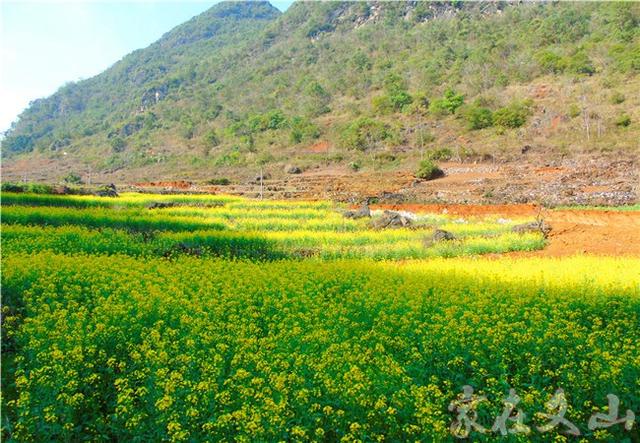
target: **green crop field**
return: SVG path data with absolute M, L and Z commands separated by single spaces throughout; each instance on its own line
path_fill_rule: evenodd
M 410 214 L 411 226 L 397 229 L 372 229 L 369 220 L 344 218 L 344 208 L 325 202 L 258 201 L 226 196 L 126 194 L 113 198 L 2 193 L 2 403 L 2 434 L 6 441 L 321 441 L 448 441 L 466 432 L 459 405 L 476 410 L 469 416 L 485 429 L 471 427 L 469 439 L 486 442 L 500 436 L 500 427 L 490 429 L 506 408 L 504 400 L 512 388 L 520 398 L 506 422 L 506 441 L 570 441 L 565 421 L 546 429 L 562 399 L 568 401 L 564 418 L 577 427 L 584 441 L 639 441 L 638 424 L 594 428 L 589 425 L 593 413 L 609 414 L 607 394 L 619 398 L 619 419 L 629 410 L 640 416 L 640 258 L 579 256 L 563 258 L 499 256 L 503 252 L 540 250 L 546 243 L 541 233 L 513 233 L 513 226 L 530 221 L 489 217 L 464 218 L 440 214 Z M 455 240 L 431 241 L 435 228 L 455 234 Z M 466 384 L 475 390 L 467 403 L 461 396 Z

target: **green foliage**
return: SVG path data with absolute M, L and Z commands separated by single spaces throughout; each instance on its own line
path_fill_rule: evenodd
M 616 126 L 621 127 L 626 127 L 630 126 L 631 122 L 631 117 L 627 114 L 623 114 L 619 116 L 618 116 L 615 121 Z
M 433 95 L 441 84 L 465 93 L 469 102 L 480 92 L 495 88 L 495 96 L 502 97 L 505 84 L 526 84 L 542 74 L 555 76 L 563 74 L 615 76 L 619 73 L 634 75 L 640 71 L 638 8 L 622 2 L 608 3 L 510 4 L 384 2 L 374 8 L 368 3 L 319 2 L 296 5 L 283 14 L 265 3 L 255 2 L 240 4 L 220 4 L 171 31 L 150 47 L 134 52 L 97 77 L 66 85 L 49 98 L 34 101 L 7 133 L 1 144 L 4 155 L 45 152 L 72 144 L 79 149 L 78 162 L 101 155 L 113 136 L 120 136 L 133 151 L 144 143 L 170 147 L 172 156 L 192 145 L 193 137 L 201 138 L 213 125 L 220 130 L 222 150 L 237 145 L 256 151 L 269 147 L 276 149 L 301 138 L 299 131 L 292 131 L 290 119 L 297 115 L 312 119 L 328 113 L 327 122 L 340 121 L 344 115 L 362 116 L 372 99 L 375 112 L 383 115 L 404 112 L 403 123 L 416 127 L 428 108 L 434 116 L 458 114 L 464 97 L 453 92 L 440 98 Z M 325 137 L 337 144 L 340 131 L 329 130 Z M 127 167 L 133 164 L 126 154 L 121 158 Z M 560 81 L 556 76 L 547 83 L 553 84 Z M 493 104 L 480 106 L 495 110 Z M 630 94 L 621 84 L 621 92 Z
M 428 114 L 429 110 L 430 102 L 428 97 L 426 93 L 421 92 L 414 95 L 412 103 L 408 106 L 406 108 L 410 114 L 414 114 L 423 116 Z
M 218 146 L 220 142 L 219 138 L 216 132 L 213 128 L 210 128 L 203 136 L 203 140 L 206 146 L 210 148 Z
M 614 104 L 620 104 L 624 102 L 626 98 L 625 99 L 625 95 L 618 91 L 616 91 L 612 94 L 611 99 L 611 103 Z
M 377 112 L 385 114 L 400 111 L 411 104 L 413 100 L 412 96 L 407 91 L 406 81 L 396 74 L 388 74 L 384 80 L 384 86 L 385 94 L 380 96 L 374 97 L 373 101 L 373 105 Z
M 504 128 L 517 128 L 522 126 L 526 123 L 527 119 L 530 114 L 530 103 L 523 101 L 515 101 L 505 107 L 499 109 L 493 113 L 493 123 L 497 126 Z
M 310 120 L 304 117 L 297 116 L 292 118 L 291 119 L 289 124 L 291 129 L 290 136 L 291 142 L 296 144 L 306 140 L 318 139 L 320 135 L 320 128 Z
M 126 147 L 126 143 L 124 139 L 122 137 L 118 136 L 113 136 L 115 137 L 110 138 L 109 143 L 113 152 L 118 153 L 119 153 L 124 151 Z
M 445 147 L 427 151 L 427 158 L 432 161 L 445 160 L 450 160 L 453 155 L 452 149 Z
M 554 74 L 559 74 L 563 72 L 567 69 L 568 62 L 565 58 L 549 50 L 545 50 L 537 54 L 536 58 L 542 69 L 545 73 Z
M 579 116 L 582 112 L 581 108 L 577 104 L 573 103 L 569 106 L 568 113 L 568 114 L 571 118 L 575 118 Z
M 230 184 L 232 182 L 227 178 L 221 177 L 223 178 L 214 178 L 206 181 L 207 184 L 212 185 L 220 185 L 225 186 Z
M 489 127 L 493 125 L 493 114 L 491 110 L 487 108 L 476 106 L 472 106 L 465 110 L 464 116 L 467 121 L 468 128 L 473 130 L 477 130 Z
M 568 69 L 572 72 L 576 74 L 592 75 L 596 73 L 596 70 L 592 62 L 586 52 L 582 51 L 579 51 L 569 58 L 568 63 Z
M 429 180 L 434 179 L 440 177 L 445 173 L 441 170 L 436 163 L 429 159 L 423 159 L 420 163 L 417 171 L 416 172 L 416 177 L 425 180 Z
M 83 181 L 79 174 L 72 172 L 65 176 L 63 180 L 67 183 L 76 185 L 83 184 Z
M 247 120 L 247 125 L 252 132 L 263 132 L 269 130 L 277 130 L 286 127 L 287 122 L 287 118 L 281 110 L 275 109 L 262 114 L 255 114 L 250 116 Z
M 463 105 L 464 101 L 464 96 L 455 92 L 455 90 L 448 88 L 445 92 L 442 98 L 433 100 L 430 105 L 429 109 L 433 114 L 442 116 L 445 115 L 454 114 L 459 107 Z
M 23 134 L 18 134 L 16 135 L 10 134 L 2 139 L 2 151 L 8 154 L 17 153 L 23 153 L 32 151 L 34 145 L 34 141 L 32 136 Z
M 36 183 L 20 183 L 4 182 L 0 185 L 2 192 L 20 193 L 41 194 L 52 194 L 54 190 L 52 186 L 44 184 Z M 2 204 L 6 204 L 6 200 L 4 200 Z
M 343 145 L 348 148 L 364 151 L 375 147 L 380 143 L 393 137 L 393 133 L 386 124 L 374 119 L 366 117 L 360 117 L 343 129 L 340 134 L 340 140 Z

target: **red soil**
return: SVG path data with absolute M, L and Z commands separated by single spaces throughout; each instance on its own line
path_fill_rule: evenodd
M 404 210 L 414 212 L 435 212 L 463 216 L 498 215 L 505 217 L 535 217 L 539 215 L 552 226 L 552 230 L 549 236 L 549 244 L 544 250 L 532 252 L 513 254 L 531 256 L 564 256 L 582 253 L 598 255 L 617 256 L 625 255 L 640 256 L 640 211 L 565 210 L 550 210 L 531 205 L 428 205 L 400 204 L 398 205 L 374 205 L 373 209 L 383 209 Z

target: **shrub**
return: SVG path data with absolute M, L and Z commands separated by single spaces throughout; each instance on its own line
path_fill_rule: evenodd
M 419 167 L 416 173 L 416 177 L 425 180 L 429 180 L 437 178 L 443 176 L 444 172 L 430 159 L 425 159 L 420 162 Z
M 631 122 L 631 120 L 630 116 L 626 114 L 621 114 L 615 121 L 616 126 L 621 127 L 626 127 L 630 126 Z
M 80 176 L 76 173 L 71 172 L 73 173 L 70 173 L 63 179 L 65 183 L 80 185 L 78 184 L 83 184 L 83 182 Z
M 228 185 L 231 183 L 229 179 L 227 178 L 214 178 L 207 181 L 206 182 L 207 184 L 212 185 L 220 185 L 225 186 L 223 185 Z
M 402 110 L 413 102 L 413 98 L 407 91 L 406 85 L 403 79 L 397 74 L 388 74 L 384 81 L 384 88 L 387 94 L 373 98 L 374 109 L 381 113 L 387 113 L 396 112 Z
M 214 129 L 210 129 L 204 134 L 203 139 L 204 142 L 207 147 L 214 147 L 218 145 L 219 143 L 219 139 L 217 134 L 215 130 Z
M 624 102 L 626 98 L 623 94 L 617 91 L 615 91 L 612 95 L 611 99 L 611 103 L 614 104 L 620 104 Z
M 361 117 L 343 129 L 340 135 L 340 140 L 345 147 L 353 149 L 357 149 L 363 151 L 376 146 L 380 142 L 390 138 L 394 135 L 385 124 L 379 121 L 366 117 Z
M 526 102 L 514 102 L 509 105 L 494 112 L 493 117 L 493 123 L 498 126 L 505 128 L 518 128 L 525 124 L 530 112 L 529 108 Z
M 567 67 L 567 60 L 564 58 L 552 52 L 547 50 L 542 52 L 538 54 L 536 58 L 543 71 L 547 73 L 556 74 L 562 73 Z
M 474 106 L 468 109 L 465 113 L 465 117 L 467 121 L 469 129 L 473 130 L 477 130 L 489 127 L 493 125 L 493 114 L 491 110 L 487 108 Z
M 118 153 L 122 152 L 125 150 L 126 146 L 124 139 L 119 136 L 118 136 L 111 138 L 109 142 L 113 152 Z
M 431 151 L 430 150 L 427 154 L 427 158 L 431 160 L 450 160 L 453 155 L 453 151 L 452 153 L 451 149 L 444 147 L 446 148 L 441 148 Z
M 290 137 L 292 143 L 299 143 L 306 139 L 317 139 L 320 135 L 320 130 L 318 126 L 310 120 L 308 118 L 295 116 L 290 121 L 290 126 L 291 130 Z
M 571 72 L 578 74 L 593 75 L 596 71 L 596 70 L 591 61 L 585 52 L 580 51 L 572 56 L 569 60 L 568 65 Z
M 24 188 L 22 185 L 15 183 L 5 182 L 0 185 L 0 190 L 3 192 L 10 192 L 19 193 L 24 192 Z
M 454 114 L 459 107 L 464 103 L 464 96 L 456 93 L 453 89 L 450 88 L 445 91 L 443 98 L 438 99 L 431 102 L 429 109 L 433 113 L 437 115 L 445 115 Z
M 581 112 L 581 108 L 578 105 L 574 103 L 569 106 L 568 115 L 572 118 L 574 118 L 580 115 L 582 111 Z

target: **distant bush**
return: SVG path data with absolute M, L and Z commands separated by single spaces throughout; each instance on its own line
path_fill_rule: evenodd
M 341 131 L 340 136 L 340 140 L 345 147 L 363 151 L 374 147 L 380 142 L 392 138 L 393 134 L 387 125 L 377 120 L 366 117 L 360 117 Z
M 206 146 L 210 148 L 218 146 L 219 142 L 219 138 L 215 130 L 214 129 L 210 129 L 203 135 L 203 140 Z
M 83 184 L 83 182 L 80 176 L 76 173 L 71 172 L 73 173 L 70 173 L 63 179 L 65 183 L 80 185 L 78 184 Z
M 568 63 L 568 67 L 571 72 L 578 74 L 592 75 L 597 71 L 586 53 L 582 51 L 575 53 L 569 60 Z
M 251 115 L 247 120 L 247 125 L 252 132 L 263 132 L 269 130 L 275 130 L 283 128 L 286 126 L 287 120 L 285 114 L 279 110 L 272 110 L 265 113 Z
M 529 107 L 527 102 L 514 102 L 509 105 L 494 112 L 493 115 L 493 123 L 497 126 L 505 128 L 517 128 L 524 125 L 530 113 Z
M 429 111 L 430 101 L 425 93 L 417 93 L 414 97 L 412 103 L 408 106 L 406 108 L 407 111 L 412 114 L 426 115 Z
M 454 90 L 449 88 L 445 92 L 443 97 L 439 99 L 432 101 L 429 108 L 431 112 L 437 115 L 445 115 L 454 114 L 459 107 L 464 103 L 464 96 L 460 94 L 457 94 Z
M 231 183 L 229 179 L 227 178 L 214 178 L 207 181 L 206 180 L 206 184 L 213 185 L 219 185 L 223 186 L 228 185 Z
M 538 54 L 536 57 L 538 63 L 544 72 L 552 74 L 558 74 L 564 72 L 567 67 L 567 60 L 559 55 L 553 52 L 547 50 Z
M 126 144 L 123 138 L 119 136 L 114 136 L 116 137 L 111 138 L 109 142 L 113 152 L 118 153 L 122 152 L 126 149 Z
M 474 106 L 467 109 L 464 114 L 468 127 L 473 130 L 477 130 L 489 127 L 493 125 L 493 114 L 491 110 L 487 108 Z
M 576 104 L 574 103 L 569 106 L 568 115 L 572 118 L 574 118 L 580 115 L 582 111 L 581 110 L 579 106 Z
M 612 95 L 611 99 L 611 103 L 614 104 L 620 104 L 624 102 L 626 98 L 625 97 L 623 94 L 618 91 L 615 91 Z
M 427 152 L 427 158 L 430 160 L 448 160 L 452 158 L 453 154 L 452 150 L 448 148 L 444 147 L 446 148 L 441 148 L 433 150 Z
M 416 177 L 425 180 L 429 180 L 443 176 L 444 172 L 430 159 L 425 159 L 420 162 L 418 170 L 416 172 Z
M 403 79 L 397 74 L 389 74 L 385 79 L 384 84 L 385 94 L 374 98 L 372 103 L 377 112 L 382 113 L 390 113 L 400 111 L 402 110 L 413 102 L 413 98 L 407 91 L 406 85 Z
M 631 122 L 631 120 L 630 116 L 626 114 L 621 114 L 615 121 L 616 126 L 621 127 L 626 127 L 630 126 Z
M 2 184 L 0 188 L 2 192 L 29 193 L 38 194 L 52 194 L 54 190 L 52 186 L 44 184 L 34 183 L 16 183 L 6 182 Z
M 301 142 L 306 139 L 317 139 L 320 135 L 320 128 L 314 123 L 306 117 L 301 117 L 297 116 L 290 119 L 289 125 L 291 130 L 290 134 L 290 138 L 291 142 L 296 144 Z
M 5 182 L 0 185 L 0 190 L 3 192 L 14 192 L 19 193 L 24 192 L 24 186 L 19 184 L 9 182 Z

